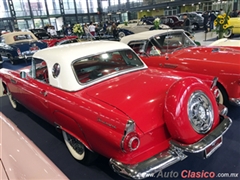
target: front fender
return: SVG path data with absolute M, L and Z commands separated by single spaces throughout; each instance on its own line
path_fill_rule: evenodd
M 219 118 L 218 107 L 215 98 L 213 94 L 210 90 L 209 87 L 200 80 L 194 77 L 188 77 L 178 81 L 172 85 L 167 93 L 165 101 L 164 116 L 165 121 L 171 137 L 175 140 L 186 144 L 190 144 L 196 142 L 205 136 L 207 134 L 200 134 L 195 131 L 192 126 L 188 114 L 188 102 L 192 94 L 197 91 L 202 91 L 209 99 L 212 104 L 213 114 L 213 123 L 211 129 L 207 133 L 213 130 L 219 123 Z

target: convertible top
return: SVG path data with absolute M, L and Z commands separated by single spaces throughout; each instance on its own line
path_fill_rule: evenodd
M 154 36 L 166 33 L 177 32 L 184 32 L 184 30 L 180 29 L 173 30 L 171 29 L 166 29 L 162 30 L 155 30 L 147 31 L 139 33 L 126 36 L 121 39 L 121 43 L 122 42 L 126 44 L 128 44 L 130 41 L 135 40 L 144 40 L 149 39 Z

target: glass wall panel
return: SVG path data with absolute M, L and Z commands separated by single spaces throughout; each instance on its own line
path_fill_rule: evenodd
M 63 2 L 65 14 L 75 14 L 74 0 L 63 0 Z
M 17 17 L 26 16 L 30 16 L 30 11 L 29 7 L 28 2 L 27 0 L 13 0 L 13 3 L 16 14 Z
M 135 7 L 139 7 L 143 5 L 143 0 L 129 0 L 130 6 L 131 8 Z
M 76 2 L 77 13 L 87 13 L 87 1 L 85 0 L 75 0 Z
M 61 14 L 60 9 L 60 7 L 59 0 L 49 0 L 51 1 L 48 0 L 47 2 L 48 10 L 50 15 Z
M 70 17 L 65 17 L 66 24 L 69 25 L 73 25 L 77 23 L 76 17 L 74 16 L 68 16 Z
M 35 28 L 42 28 L 43 27 L 42 20 L 40 19 L 34 19 L 34 22 Z
M 59 30 L 56 23 L 56 18 L 50 18 L 50 24 L 55 27 L 56 30 Z
M 46 15 L 46 9 L 45 5 L 44 0 L 30 0 L 30 4 L 33 15 L 34 16 L 41 16 Z
M 102 1 L 102 6 L 103 12 L 108 12 L 108 8 L 109 4 L 108 1 Z
M 17 20 L 18 27 L 20 30 L 24 30 L 28 29 L 27 22 L 24 20 Z
M 44 19 L 42 20 L 43 22 L 43 27 L 52 23 L 49 22 L 49 19 Z
M 97 5 L 97 0 L 88 0 L 89 12 L 90 13 L 97 13 L 98 3 Z
M 33 29 L 34 27 L 33 20 L 27 20 L 28 26 L 29 29 Z
M 111 7 L 113 5 L 118 5 L 118 0 L 110 0 Z
M 96 23 L 100 22 L 99 21 L 98 15 L 93 15 L 91 16 L 90 17 L 90 22 Z
M 9 20 L 0 19 L 0 31 L 13 31 L 13 27 L 12 29 L 13 25 L 12 27 L 12 22 Z
M 83 23 L 89 23 L 89 21 L 88 16 L 83 16 Z
M 1 0 L 0 3 L 0 18 L 9 17 L 11 16 L 10 11 L 7 0 Z

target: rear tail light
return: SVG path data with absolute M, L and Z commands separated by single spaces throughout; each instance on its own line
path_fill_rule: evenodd
M 19 48 L 17 48 L 18 57 L 19 56 L 21 56 L 21 52 Z
M 138 134 L 134 132 L 133 132 L 131 133 L 130 133 L 126 136 L 125 137 L 123 141 L 123 148 L 125 152 L 131 152 L 137 150 L 140 144 L 140 140 Z
M 126 125 L 125 132 L 124 131 L 124 136 L 123 136 L 121 145 L 122 151 L 127 152 L 131 152 L 137 150 L 140 145 L 140 140 L 139 136 L 135 131 L 135 125 L 134 121 L 130 120 L 129 120 Z

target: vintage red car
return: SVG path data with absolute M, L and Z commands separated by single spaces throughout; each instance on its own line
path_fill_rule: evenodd
M 13 108 L 18 109 L 23 105 L 61 130 L 67 147 L 75 159 L 87 164 L 94 160 L 98 153 L 110 159 L 110 164 L 114 171 L 123 176 L 138 179 L 146 178 L 149 173 L 156 173 L 169 166 L 186 158 L 186 153 L 198 153 L 208 157 L 221 146 L 223 135 L 229 128 L 232 122 L 226 115 L 226 108 L 216 103 L 216 79 L 208 76 L 157 68 L 153 67 L 148 68 L 134 52 L 125 44 L 117 42 L 103 41 L 93 41 L 95 42 L 76 43 L 48 48 L 34 54 L 31 66 L 17 71 L 6 69 L 0 69 L 0 75 L 5 93 L 8 95 Z
M 49 48 L 50 47 L 57 45 L 60 42 L 64 40 L 70 40 L 78 38 L 77 36 L 73 35 L 69 36 L 61 35 L 52 36 L 48 33 L 47 33 L 45 29 L 30 29 L 30 30 L 37 38 L 43 42 L 47 43 Z
M 210 75 L 218 77 L 218 81 L 217 85 L 220 91 L 219 103 L 227 105 L 229 101 L 230 102 L 240 106 L 240 49 L 223 47 L 211 46 L 206 47 L 202 46 L 198 46 L 185 34 L 183 30 L 157 30 L 150 33 L 149 32 L 145 32 L 125 37 L 120 41 L 127 44 L 135 50 L 135 52 L 140 53 L 143 61 L 149 66 L 153 66 L 158 67 L 202 74 Z

